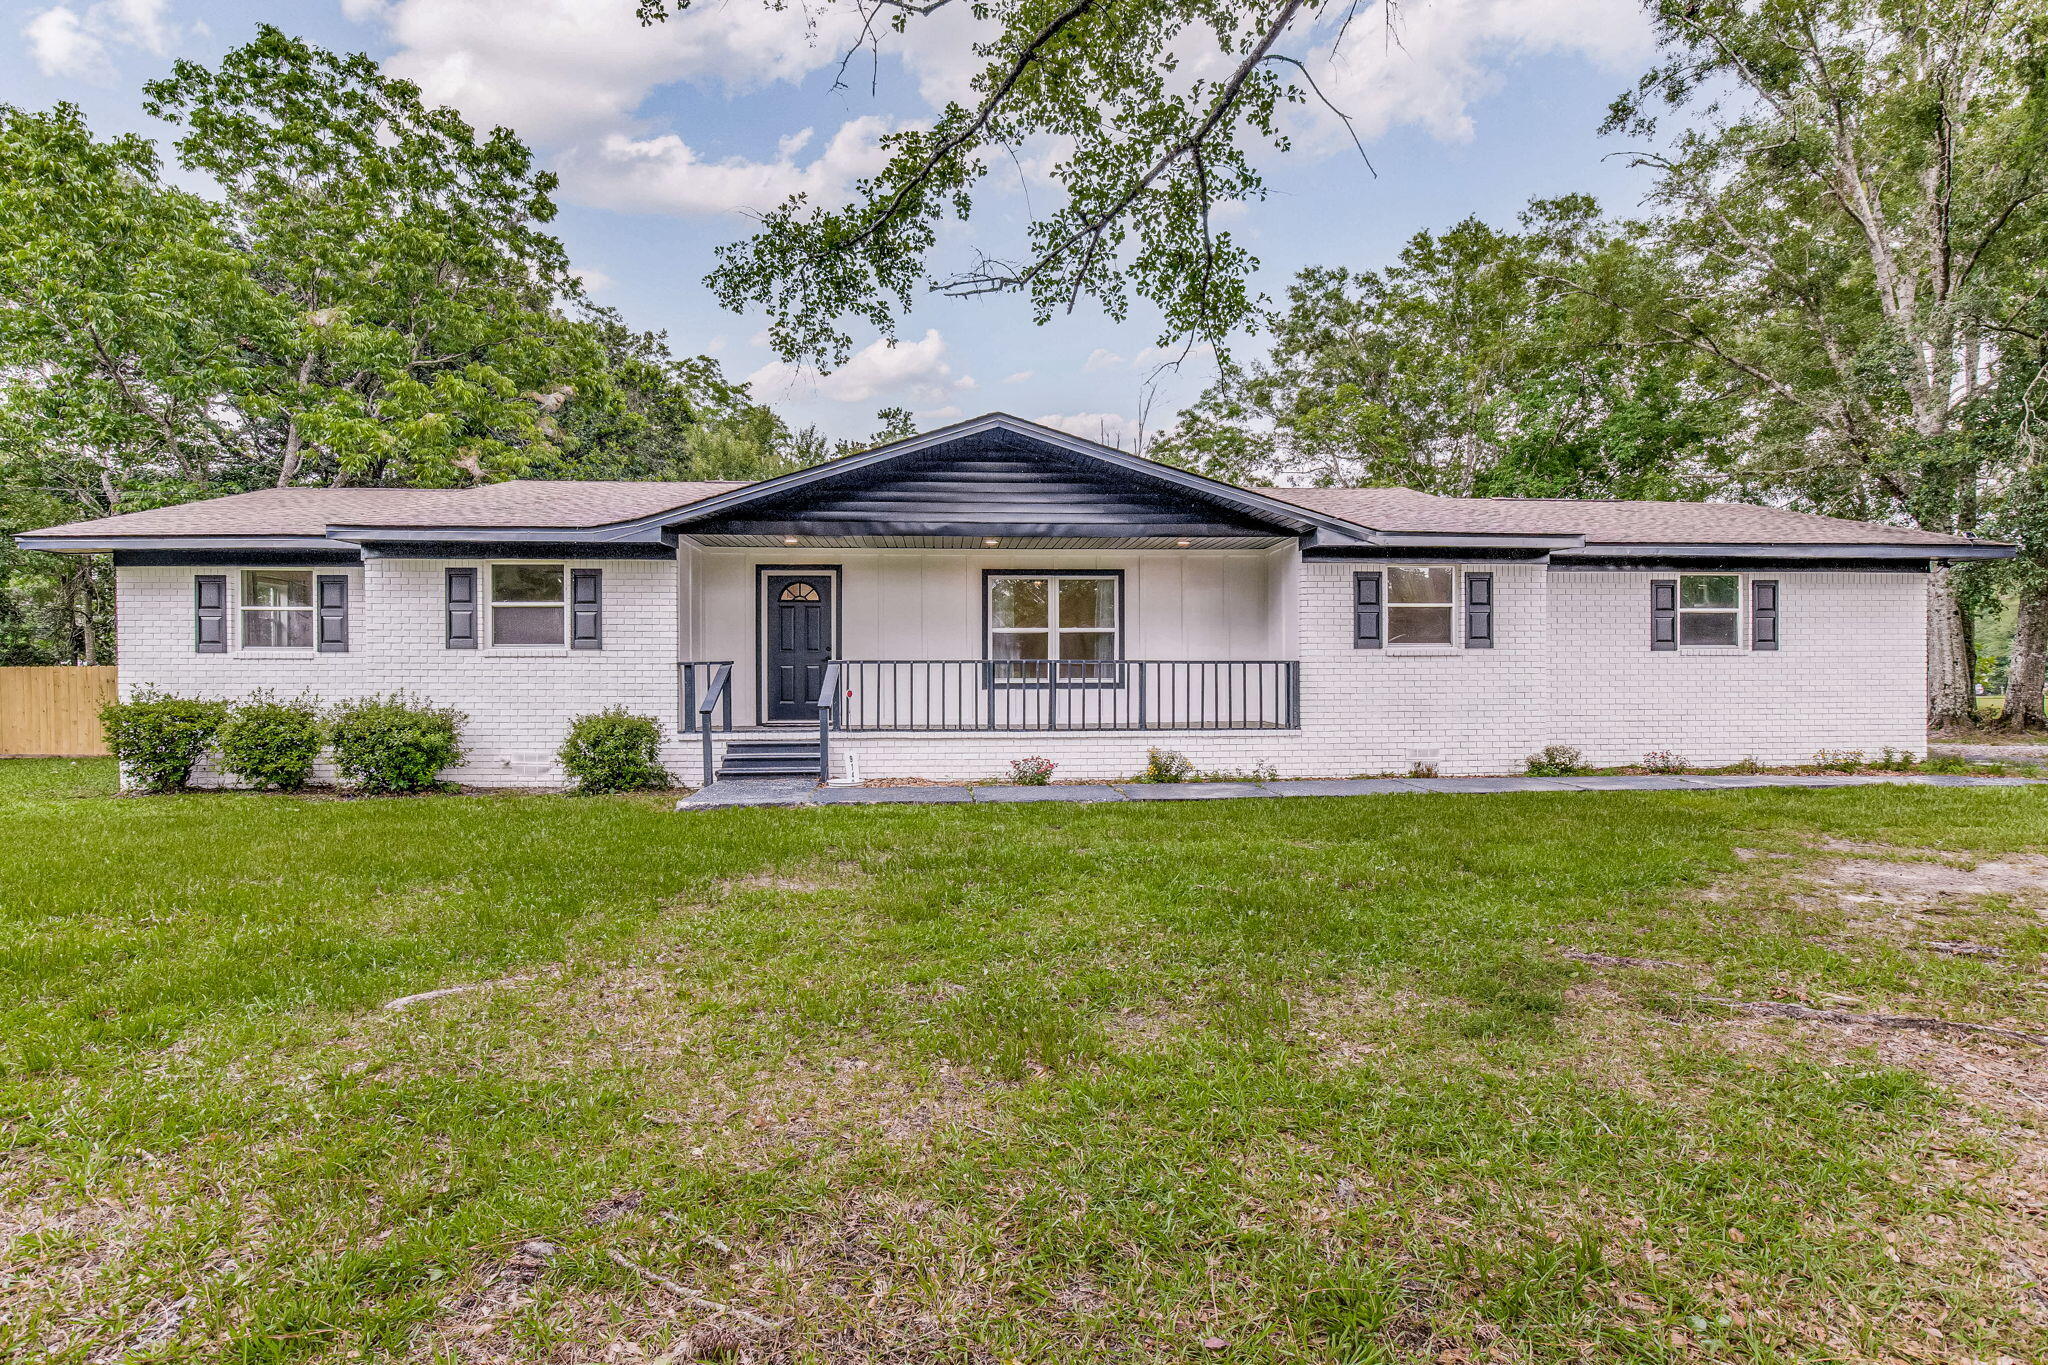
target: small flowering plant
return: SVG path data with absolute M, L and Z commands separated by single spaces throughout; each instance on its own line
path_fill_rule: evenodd
M 1057 764 L 1052 760 L 1037 756 L 1013 759 L 1009 765 L 1009 775 L 1011 782 L 1018 785 L 1037 786 L 1048 785 Z

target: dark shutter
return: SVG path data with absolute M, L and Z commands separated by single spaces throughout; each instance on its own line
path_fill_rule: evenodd
M 317 626 L 317 648 L 319 652 L 347 652 L 349 648 L 348 578 L 344 575 L 318 575 L 316 580 Z
M 575 568 L 570 571 L 571 587 L 571 620 L 570 645 L 572 649 L 593 650 L 602 648 L 602 570 L 593 568 Z
M 451 649 L 474 649 L 478 647 L 477 569 L 473 568 L 448 568 L 446 574 L 445 647 Z
M 195 652 L 208 653 L 228 652 L 227 597 L 227 579 L 225 575 L 200 575 L 195 577 Z
M 1678 646 L 1678 580 L 1652 580 L 1650 585 L 1651 593 L 1651 650 L 1656 651 L 1675 651 Z
M 1751 626 L 1751 649 L 1776 651 L 1779 647 L 1779 584 L 1777 580 L 1751 580 L 1752 619 Z
M 1354 573 L 1354 647 L 1362 649 L 1383 647 L 1382 613 L 1382 574 L 1376 571 Z
M 1494 633 L 1493 573 L 1469 573 L 1465 576 L 1466 604 L 1465 647 L 1477 649 L 1493 648 Z

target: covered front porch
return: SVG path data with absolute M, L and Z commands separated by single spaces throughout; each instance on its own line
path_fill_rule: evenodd
M 678 706 L 682 727 L 712 747 L 769 740 L 790 764 L 815 746 L 821 772 L 829 775 L 834 738 L 1289 731 L 1301 723 L 1297 635 L 1299 545 L 1318 530 L 1308 515 L 1193 475 L 1064 446 L 1056 434 L 999 423 L 935 436 L 925 448 L 896 447 L 868 466 L 843 460 L 807 482 L 800 474 L 704 507 L 676 527 L 681 612 Z

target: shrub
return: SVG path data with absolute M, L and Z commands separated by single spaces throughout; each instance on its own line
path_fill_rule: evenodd
M 258 691 L 234 708 L 215 736 L 220 768 L 257 789 L 294 791 L 305 786 L 325 740 L 325 727 L 317 704 L 306 696 L 282 702 L 267 692 Z
M 1684 756 L 1673 751 L 1652 751 L 1644 754 L 1641 766 L 1650 773 L 1667 774 L 1676 774 L 1688 772 L 1691 767 L 1690 761 Z
M 384 697 L 374 696 L 344 703 L 333 709 L 330 734 L 335 767 L 353 787 L 368 793 L 400 793 L 439 789 L 439 772 L 462 761 L 460 730 L 467 717 L 451 709 L 436 708 L 403 692 Z
M 580 792 L 590 794 L 670 787 L 672 778 L 659 762 L 660 728 L 655 720 L 615 707 L 574 719 L 557 756 Z
M 1037 786 L 1048 785 L 1057 765 L 1054 761 L 1043 757 L 1034 756 L 1014 759 L 1009 763 L 1009 777 L 1011 782 L 1018 785 Z
M 1407 775 L 1411 778 L 1435 778 L 1439 776 L 1439 768 L 1435 762 L 1425 761 L 1417 761 L 1412 763 Z
M 1894 749 L 1890 746 L 1883 746 L 1879 760 L 1875 761 L 1876 766 L 1889 771 L 1912 771 L 1918 762 L 1910 751 Z
M 1814 759 L 1815 765 L 1827 771 L 1842 772 L 1853 772 L 1864 765 L 1865 753 L 1860 750 L 1839 750 L 1823 749 L 1816 752 Z
M 1765 771 L 1764 765 L 1755 755 L 1747 755 L 1728 767 L 1727 771 L 1736 774 L 1759 774 Z
M 1136 780 L 1145 783 L 1177 783 L 1185 781 L 1195 773 L 1194 763 L 1184 755 L 1176 751 L 1154 747 L 1148 749 L 1146 765 Z
M 108 745 L 129 780 L 143 791 L 160 793 L 181 789 L 189 783 L 191 771 L 227 716 L 228 703 L 179 697 L 146 688 L 138 690 L 128 702 L 103 706 L 100 716 Z
M 1581 772 L 1583 768 L 1583 755 L 1580 749 L 1567 745 L 1552 744 L 1545 747 L 1539 752 L 1526 758 L 1526 773 L 1532 776 L 1568 776 Z
M 1921 771 L 1938 775 L 1957 775 L 1966 774 L 1972 771 L 1972 765 L 1964 760 L 1955 757 L 1943 755 L 1935 755 L 1928 758 L 1920 764 Z

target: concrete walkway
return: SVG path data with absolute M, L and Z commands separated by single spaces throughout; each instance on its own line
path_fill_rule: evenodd
M 719 781 L 677 803 L 678 811 L 747 806 L 797 806 L 907 804 L 921 805 L 1044 802 L 1091 803 L 1134 801 L 1191 801 L 1290 796 L 1362 796 L 1407 793 L 1463 794 L 1521 792 L 1726 790 L 1765 787 L 1821 788 L 1884 785 L 1956 787 L 2006 787 L 2037 784 L 2037 780 L 2018 777 L 1892 773 L 1864 775 L 1718 775 L 1359 779 L 1161 784 L 1118 783 L 1035 786 L 993 785 L 975 786 L 819 787 L 805 779 L 754 778 Z

